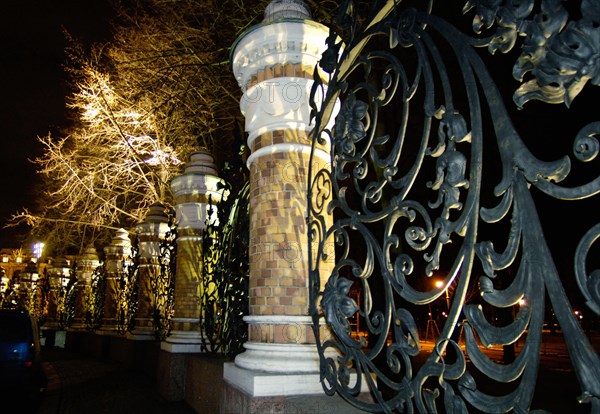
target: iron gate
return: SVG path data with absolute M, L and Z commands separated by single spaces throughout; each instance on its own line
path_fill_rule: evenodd
M 331 140 L 331 169 L 312 168 L 308 194 L 311 264 L 311 312 L 321 360 L 321 376 L 326 393 L 337 393 L 362 410 L 374 412 L 537 412 L 534 402 L 545 329 L 554 329 L 553 317 L 563 334 L 580 390 L 581 408 L 600 413 L 600 362 L 572 305 L 586 307 L 586 321 L 600 314 L 600 276 L 595 242 L 600 235 L 597 196 L 600 191 L 598 110 L 586 103 L 597 97 L 600 80 L 600 1 L 469 0 L 463 9 L 477 35 L 467 35 L 455 1 L 344 1 L 332 29 L 311 96 L 316 125 L 313 141 Z M 555 232 L 565 221 L 581 231 L 572 245 Z M 579 209 L 562 212 L 552 200 L 581 204 Z M 335 267 L 323 276 L 323 263 L 330 259 L 335 245 Z M 487 353 L 488 348 L 500 347 L 504 357 L 500 362 Z M 561 155 L 566 141 L 572 148 L 574 159 Z M 424 347 L 430 333 L 436 335 L 431 350 Z M 359 392 L 366 383 L 371 391 L 371 400 Z M 517 81 L 494 81 L 507 72 Z M 341 100 L 340 114 L 332 114 L 337 99 Z M 334 126 L 326 128 L 329 118 L 336 117 Z M 324 318 L 330 334 L 319 325 Z M 318 107 L 316 95 L 326 97 Z

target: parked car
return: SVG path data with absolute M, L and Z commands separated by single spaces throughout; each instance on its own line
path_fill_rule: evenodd
M 41 365 L 41 356 L 40 335 L 36 320 L 25 311 L 4 309 L 0 309 L 0 388 L 3 393 L 16 393 L 34 397 L 38 396 L 45 386 L 45 377 Z

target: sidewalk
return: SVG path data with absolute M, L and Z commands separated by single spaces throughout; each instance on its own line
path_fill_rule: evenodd
M 192 414 L 196 413 L 184 402 L 168 402 L 155 391 L 155 381 L 142 373 L 131 371 L 112 361 L 97 359 L 73 353 L 61 348 L 43 348 L 43 365 L 48 381 L 47 388 L 39 403 L 17 396 L 12 396 L 0 403 L 1 413 L 66 414 L 97 414 L 104 413 L 117 414 L 122 413 L 133 414 L 137 413 L 152 414 Z M 573 404 L 568 406 L 568 411 L 556 410 L 580 391 L 561 334 L 544 332 L 544 339 L 540 355 L 541 359 L 538 383 L 545 392 L 536 397 L 534 407 L 544 406 L 553 408 L 552 412 L 575 412 L 582 407 Z M 485 351 L 491 358 L 500 362 L 503 356 L 502 347 L 493 347 Z M 600 335 L 595 331 L 591 341 L 596 350 L 600 350 Z M 422 346 L 425 355 L 432 351 L 433 341 L 423 341 Z M 302 400 L 300 407 L 307 408 L 307 400 Z M 35 407 L 30 409 L 23 408 L 26 403 Z M 16 406 L 4 409 L 14 401 Z M 518 352 L 523 344 L 516 346 Z M 547 400 L 541 404 L 538 399 Z
M 71 353 L 60 348 L 43 349 L 43 364 L 48 380 L 48 386 L 35 413 L 42 414 L 65 414 L 69 413 L 78 414 L 120 413 L 193 414 L 193 410 L 183 402 L 169 402 L 162 398 L 154 389 L 154 382 L 142 373 L 130 371 L 111 361 L 96 359 Z

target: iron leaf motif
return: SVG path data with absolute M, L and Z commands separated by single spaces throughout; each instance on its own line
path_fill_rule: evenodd
M 354 95 L 350 94 L 343 104 L 340 113 L 337 118 L 334 129 L 334 135 L 341 143 L 341 150 L 348 155 L 353 155 L 355 151 L 355 144 L 361 140 L 366 136 L 365 126 L 362 121 L 366 114 L 368 108 L 366 103 L 356 99 Z
M 588 82 L 596 86 L 600 85 L 600 18 L 597 0 L 582 0 L 581 5 L 582 18 L 577 21 L 568 21 L 569 14 L 560 0 L 541 0 L 541 11 L 528 20 L 534 8 L 534 0 L 469 0 L 463 9 L 465 13 L 474 8 L 476 13 L 473 22 L 473 30 L 480 34 L 482 27 L 489 29 L 495 24 L 499 25 L 489 44 L 489 51 L 493 53 L 498 50 L 505 53 L 513 49 L 518 36 L 525 36 L 521 54 L 513 68 L 513 77 L 523 83 L 515 92 L 513 99 L 517 106 L 521 107 L 527 102 L 535 99 L 550 103 L 564 103 L 568 107 Z M 528 73 L 532 79 L 523 82 Z
M 347 329 L 347 320 L 358 311 L 358 307 L 355 301 L 347 296 L 353 282 L 344 278 L 335 278 L 331 277 L 327 283 L 323 294 L 322 305 L 326 319 L 331 326 L 342 326 Z

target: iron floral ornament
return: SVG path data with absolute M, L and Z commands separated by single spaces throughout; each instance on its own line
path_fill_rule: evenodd
M 321 66 L 328 79 L 321 79 L 317 70 L 311 97 L 326 96 L 322 103 L 310 102 L 315 121 L 313 146 L 331 140 L 331 167 L 309 171 L 307 224 L 309 229 L 310 257 L 310 312 L 320 357 L 322 386 L 327 394 L 338 394 L 361 411 L 386 413 L 547 412 L 551 398 L 535 399 L 539 378 L 544 323 L 551 308 L 564 335 L 575 378 L 579 384 L 578 401 L 594 413 L 600 413 L 600 360 L 575 316 L 565 285 L 576 283 L 590 310 L 600 315 L 600 270 L 590 267 L 594 247 L 600 235 L 600 224 L 588 226 L 574 251 L 575 277 L 559 274 L 532 191 L 563 201 L 589 200 L 600 194 L 600 178 L 597 174 L 600 122 L 589 122 L 574 136 L 572 150 L 579 167 L 590 167 L 594 176 L 573 187 L 572 160 L 568 155 L 546 162 L 533 155 L 528 136 L 521 136 L 506 106 L 506 95 L 520 109 L 533 100 L 570 106 L 586 87 L 599 86 L 600 1 L 582 0 L 579 10 L 558 0 L 478 0 L 468 1 L 462 11 L 473 15 L 472 27 L 477 35 L 468 35 L 440 16 L 454 16 L 451 2 L 347 1 L 343 2 L 331 31 Z M 488 61 L 496 52 L 509 53 L 520 43 L 521 50 L 511 72 L 521 85 L 505 94 L 493 79 Z M 504 347 L 504 361 L 497 361 L 486 351 L 491 347 Z M 336 100 L 343 101 L 333 127 L 327 128 Z M 333 257 L 326 246 L 336 245 L 334 268 L 320 265 Z M 573 9 L 582 16 L 576 20 L 568 19 Z M 431 328 L 436 335 L 432 344 L 427 341 Z M 322 333 L 324 319 L 331 335 Z M 556 138 L 549 136 L 546 141 L 549 147 Z
M 513 76 L 521 82 L 529 74 L 534 78 L 526 82 L 515 92 L 514 101 L 520 107 L 530 100 L 538 99 L 548 103 L 565 103 L 568 107 L 588 82 L 596 86 L 600 85 L 600 2 L 596 0 L 582 0 L 580 9 L 582 18 L 576 21 L 569 21 L 569 14 L 560 0 L 541 0 L 540 12 L 529 19 L 535 4 L 533 0 L 519 1 L 476 0 L 468 1 L 464 8 L 465 13 L 475 7 L 476 13 L 473 23 L 473 28 L 477 33 L 484 27 L 489 28 L 497 23 L 497 29 L 488 46 L 491 53 L 497 51 L 506 52 L 512 49 L 518 36 L 525 37 L 521 54 L 513 68 Z

